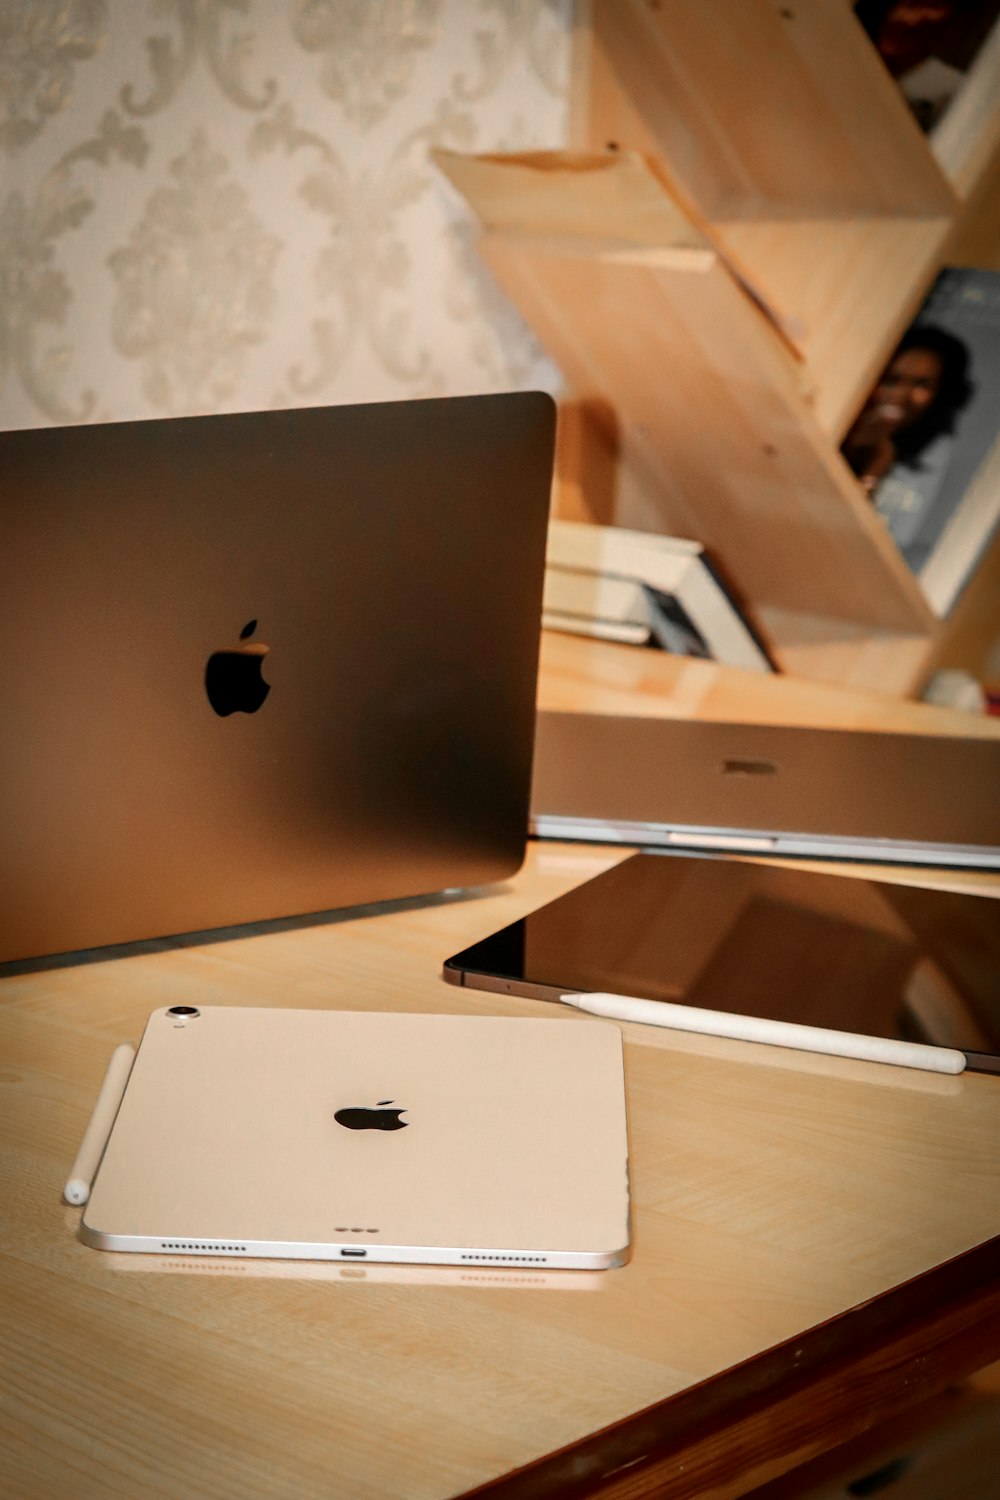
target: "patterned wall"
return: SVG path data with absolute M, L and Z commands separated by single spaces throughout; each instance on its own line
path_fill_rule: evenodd
M 557 373 L 476 259 L 470 217 L 427 159 L 432 144 L 463 150 L 523 149 L 565 142 L 571 0 L 0 0 L 0 427 L 534 387 L 558 389 Z

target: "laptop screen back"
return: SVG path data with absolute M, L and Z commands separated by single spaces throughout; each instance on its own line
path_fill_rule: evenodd
M 527 816 L 544 548 L 555 410 L 546 395 L 510 395 L 216 416 L 0 433 L 0 631 L 3 719 L 0 729 L 0 959 L 9 960 L 475 885 L 509 876 L 522 860 Z

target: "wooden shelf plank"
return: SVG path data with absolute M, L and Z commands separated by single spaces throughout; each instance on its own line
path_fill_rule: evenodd
M 564 247 L 493 233 L 482 240 L 481 253 L 582 397 L 615 408 L 623 442 L 656 485 L 661 531 L 695 537 L 715 550 L 779 654 L 791 619 L 824 619 L 827 638 L 835 621 L 915 636 L 930 634 L 934 618 L 880 520 L 802 400 L 795 368 L 769 325 L 717 262 L 709 269 L 634 263 L 614 255 L 568 253 Z
M 544 151 L 473 156 L 438 148 L 431 156 L 455 187 L 473 205 L 484 228 L 516 236 L 522 233 L 607 250 L 654 249 L 713 253 L 712 242 L 665 191 L 662 182 L 642 156 L 634 151 L 622 154 Z
M 488 227 L 479 251 L 562 369 L 578 397 L 606 414 L 607 438 L 641 480 L 646 528 L 699 539 L 716 553 L 748 612 L 787 669 L 870 681 L 866 655 L 893 691 L 910 690 L 935 624 L 930 609 L 883 525 L 819 424 L 803 390 L 802 369 L 772 324 L 655 178 L 635 159 L 544 156 L 544 161 L 497 157 L 469 159 L 441 153 L 439 163 Z M 901 639 L 897 671 L 890 671 L 893 637 Z M 601 520 L 637 524 L 618 509 Z M 618 207 L 612 218 L 604 210 L 612 199 Z M 655 209 L 657 192 L 670 207 Z
M 962 204 L 951 237 L 943 253 L 946 264 L 1000 270 L 1000 21 L 984 45 L 962 89 L 932 136 L 932 148 L 938 161 L 958 192 Z
M 852 220 L 812 220 L 795 223 L 772 221 L 725 223 L 715 229 L 750 283 L 762 290 L 803 357 L 810 376 L 816 420 L 834 443 L 842 441 L 898 340 L 917 311 L 941 259 L 952 226 L 948 218 L 875 218 Z
M 688 211 L 700 217 L 720 253 L 765 305 L 808 365 L 818 421 L 839 443 L 934 276 L 960 203 L 899 92 L 849 8 L 812 0 L 785 6 L 770 0 L 745 0 L 720 28 L 711 7 L 659 0 L 655 6 L 635 0 L 593 0 L 591 32 L 578 36 L 575 72 L 574 145 L 648 152 Z M 954 118 L 952 157 L 973 155 L 989 121 L 981 86 L 963 95 L 965 112 Z
M 541 709 L 738 722 L 779 723 L 850 729 L 875 729 L 928 734 L 1000 737 L 1000 720 L 887 696 L 882 690 L 817 679 L 815 673 L 760 675 L 710 661 L 543 630 L 538 704 Z
M 1000 150 L 1000 22 L 998 22 L 981 48 L 963 85 L 933 133 L 931 144 L 933 155 L 944 174 L 963 203 L 969 200 L 992 170 Z
M 929 144 L 846 0 L 741 0 L 721 26 L 714 8 L 682 0 L 581 0 L 575 17 L 570 152 L 445 166 L 485 222 L 482 254 L 564 371 L 599 440 L 585 445 L 588 469 L 556 490 L 563 514 L 697 537 L 713 549 L 784 669 L 902 693 L 920 683 L 940 623 L 836 449 L 946 256 L 976 257 L 998 221 L 990 199 L 1000 178 L 1000 25 L 988 40 L 959 98 Z
M 699 251 L 705 268 L 719 258 L 748 294 L 763 307 L 795 357 L 800 358 L 794 341 L 786 332 L 782 310 L 762 297 L 759 280 L 747 275 L 721 235 L 710 227 L 674 184 L 663 161 L 648 159 L 637 151 L 591 152 L 542 151 L 474 156 L 437 148 L 431 156 L 460 193 L 474 206 L 484 228 L 563 242 L 567 247 L 628 254 L 638 264 L 644 251 L 654 250 L 656 263 L 664 265 L 667 252 L 679 252 L 677 266 L 694 265 Z
M 553 513 L 566 519 L 624 525 L 637 530 L 662 530 L 662 487 L 610 420 L 607 408 L 599 403 L 568 400 L 560 404 Z M 901 635 L 814 614 L 805 615 L 765 605 L 751 611 L 766 639 L 781 641 L 780 656 L 784 670 L 801 679 L 851 685 L 855 690 L 906 693 L 918 691 L 927 677 L 928 638 L 925 634 Z
M 678 184 L 708 220 L 905 216 L 938 217 L 952 214 L 955 199 L 909 110 L 849 7 L 824 0 L 739 0 L 720 23 L 716 7 L 677 0 L 592 0 L 589 60 L 578 56 L 574 82 L 586 102 L 571 115 L 582 135 L 571 144 L 586 149 L 606 149 L 609 141 L 663 157 Z

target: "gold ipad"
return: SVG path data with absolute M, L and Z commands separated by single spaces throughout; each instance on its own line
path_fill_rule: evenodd
M 574 1017 L 529 1018 L 184 1006 L 158 1010 L 150 1016 L 82 1221 L 81 1236 L 95 1248 L 123 1251 L 378 1262 L 599 1269 L 623 1263 L 630 1245 L 626 1121 L 621 1035 L 616 1025 Z

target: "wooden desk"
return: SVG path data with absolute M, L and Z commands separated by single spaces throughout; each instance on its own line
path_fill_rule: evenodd
M 582 1278 L 517 1276 L 346 1268 L 288 1268 L 203 1262 L 188 1270 L 88 1250 L 73 1237 L 79 1211 L 62 1205 L 59 1194 L 113 1044 L 138 1037 L 149 1009 L 167 1003 L 323 1006 L 533 1014 L 533 1004 L 444 986 L 437 973 L 446 954 L 621 857 L 556 845 L 533 848 L 525 872 L 508 887 L 474 898 L 6 979 L 0 986 L 4 1135 L 2 1186 L 7 1232 L 3 1308 L 7 1401 L 7 1495 L 43 1500 L 154 1496 L 430 1499 L 495 1483 L 489 1494 L 643 1496 L 735 1495 L 1000 1354 L 1000 1085 L 990 1077 L 937 1079 L 881 1067 L 626 1028 L 635 1215 L 635 1258 L 625 1269 Z M 182 1120 L 166 1149 L 185 1149 Z
M 623 856 L 551 844 L 532 848 L 524 873 L 507 886 L 476 896 L 189 946 L 181 942 L 125 957 L 0 981 L 0 1094 L 2 1117 L 4 1437 L 0 1438 L 0 1492 L 20 1500 L 178 1500 L 434 1500 L 474 1492 L 495 1497 L 734 1497 L 1000 1356 L 1000 1079 L 972 1075 L 949 1079 L 729 1042 L 625 1028 L 636 1232 L 633 1261 L 622 1270 L 591 1275 L 276 1266 L 107 1255 L 83 1247 L 60 1193 L 113 1044 L 138 1038 L 149 1010 L 171 1002 L 535 1014 L 536 1004 L 446 986 L 438 976 L 443 957 Z M 183 1120 L 164 1149 L 184 1150 Z

